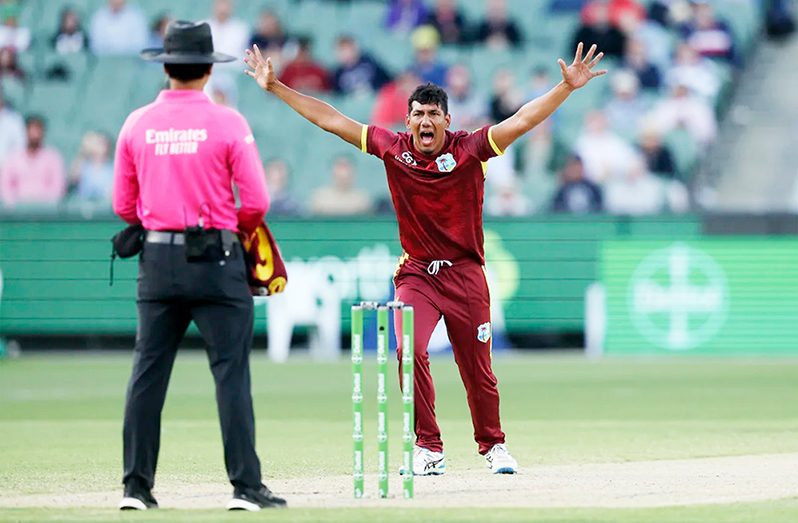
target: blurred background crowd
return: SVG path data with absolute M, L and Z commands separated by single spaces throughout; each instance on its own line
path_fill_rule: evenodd
M 0 206 L 7 212 L 72 208 L 95 214 L 110 210 L 114 139 L 128 111 L 151 101 L 164 84 L 162 69 L 137 59 L 141 48 L 160 47 L 166 25 L 174 18 L 203 19 L 211 24 L 216 50 L 237 56 L 254 43 L 273 59 L 281 80 L 293 88 L 324 98 L 353 118 L 398 130 L 403 129 L 409 93 L 421 82 L 434 82 L 447 89 L 453 130 L 471 130 L 503 120 L 527 101 L 545 92 L 560 80 L 556 58 L 571 59 L 577 42 L 598 43 L 610 74 L 573 95 L 555 115 L 489 163 L 485 211 L 491 216 L 522 216 L 537 213 L 603 213 L 637 215 L 686 212 L 696 205 L 692 193 L 695 170 L 715 141 L 721 120 L 775 2 L 762 0 L 214 0 L 164 2 L 153 0 L 2 0 L 0 4 Z M 311 130 L 301 118 L 261 91 L 243 72 L 242 62 L 216 65 L 207 93 L 218 103 L 235 107 L 249 119 L 261 152 L 272 197 L 272 216 L 338 216 L 393 212 L 380 164 L 321 131 Z M 785 13 L 784 34 L 793 30 Z

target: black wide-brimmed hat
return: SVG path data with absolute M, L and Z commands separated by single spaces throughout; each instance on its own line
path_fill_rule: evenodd
M 232 56 L 214 51 L 210 26 L 204 22 L 198 23 L 179 20 L 171 23 L 167 26 L 163 48 L 144 49 L 140 54 L 143 59 L 156 62 L 172 64 L 204 64 L 220 62 L 230 62 L 237 59 Z

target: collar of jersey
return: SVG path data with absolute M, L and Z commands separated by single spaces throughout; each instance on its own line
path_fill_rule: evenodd
M 193 102 L 209 102 L 210 100 L 207 95 L 203 91 L 188 89 L 165 89 L 160 92 L 157 99 L 159 102 L 168 101 Z

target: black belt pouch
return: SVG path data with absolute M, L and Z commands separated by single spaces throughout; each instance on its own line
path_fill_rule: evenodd
M 196 227 L 189 227 L 185 229 L 185 251 L 187 262 L 197 262 L 220 261 L 225 258 L 225 253 L 223 248 L 221 230 L 212 228 Z

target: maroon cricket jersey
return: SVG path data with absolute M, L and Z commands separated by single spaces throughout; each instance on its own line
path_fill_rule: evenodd
M 482 212 L 486 163 L 489 158 L 503 154 L 492 140 L 491 128 L 487 126 L 470 133 L 466 131 L 451 132 L 447 130 L 443 148 L 437 155 L 426 155 L 414 148 L 412 134 L 404 132 L 396 133 L 380 127 L 364 125 L 361 143 L 361 150 L 378 157 L 384 162 L 390 191 L 397 216 L 401 246 L 411 257 L 421 260 L 454 260 L 466 258 L 484 264 Z

